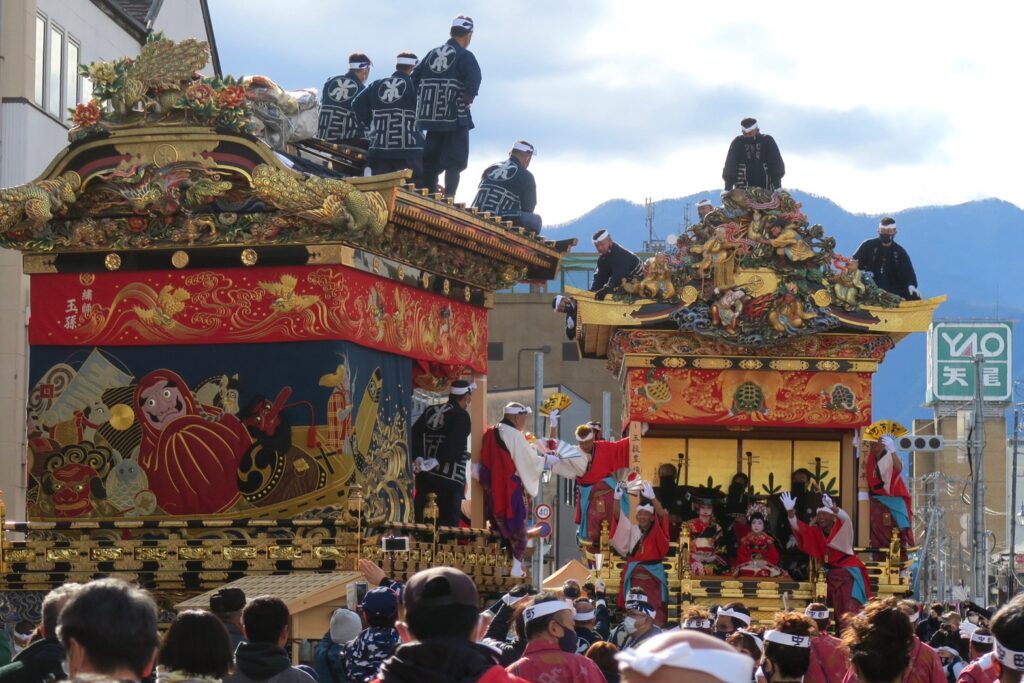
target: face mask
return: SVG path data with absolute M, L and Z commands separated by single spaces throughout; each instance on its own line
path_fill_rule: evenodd
M 806 482 L 792 482 L 791 488 L 792 490 L 792 494 L 796 497 L 803 495 L 806 491 Z
M 720 640 L 725 641 L 726 639 L 731 633 L 720 631 L 715 631 L 712 635 Z
M 880 235 L 880 240 L 882 244 L 886 244 L 887 245 L 892 243 L 893 241 L 893 236 L 891 235 Z
M 558 641 L 559 648 L 564 652 L 575 653 L 577 648 L 577 635 L 574 630 L 567 628 L 564 625 L 562 626 L 563 632 Z
M 625 617 L 622 623 L 624 630 L 629 634 L 635 633 L 636 629 L 636 621 L 634 617 Z
M 61 659 L 61 666 L 65 676 L 70 677 L 70 672 L 69 665 L 66 659 Z

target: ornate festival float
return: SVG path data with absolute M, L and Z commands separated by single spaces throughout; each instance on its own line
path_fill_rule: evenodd
M 359 174 L 359 156 L 323 143 L 285 144 L 301 105 L 265 79 L 202 78 L 195 74 L 208 60 L 207 44 L 196 40 L 174 42 L 154 35 L 137 58 L 91 64 L 86 70 L 94 85 L 94 101 L 75 110 L 69 145 L 36 181 L 0 191 L 0 244 L 24 252 L 24 271 L 31 276 L 29 439 L 27 521 L 7 522 L 2 547 L 3 589 L 33 591 L 102 574 L 121 575 L 164 593 L 197 592 L 251 574 L 352 570 L 359 557 L 374 559 L 399 578 L 435 562 L 462 566 L 484 590 L 502 590 L 508 576 L 502 550 L 486 530 L 413 525 L 408 445 L 416 389 L 443 393 L 454 378 L 486 373 L 487 314 L 495 290 L 522 280 L 550 280 L 570 243 L 555 244 L 406 184 L 408 172 L 342 179 L 342 171 Z M 381 537 L 412 535 L 408 552 L 383 554 Z
M 821 225 L 812 225 L 788 192 L 750 188 L 723 193 L 720 205 L 691 227 L 669 249 L 645 261 L 643 272 L 600 301 L 591 292 L 569 291 L 578 304 L 579 349 L 586 358 L 606 358 L 608 370 L 621 379 L 632 469 L 662 488 L 657 498 L 667 502 L 673 544 L 663 564 L 671 619 L 680 607 L 743 602 L 762 618 L 784 605 L 799 606 L 827 597 L 826 567 L 798 551 L 779 494 L 795 489 L 797 516 L 811 524 L 825 493 L 847 512 L 875 595 L 908 592 L 905 551 L 891 519 L 872 509 L 867 480 L 877 480 L 865 467 L 865 455 L 886 434 L 900 435 L 896 423 L 872 423 L 872 376 L 889 351 L 909 333 L 925 331 L 943 297 L 908 302 L 875 286 L 872 275 L 835 252 L 835 242 Z M 584 545 L 588 558 L 611 588 L 626 565 L 612 550 L 606 524 L 597 547 Z M 872 514 L 886 532 L 880 546 L 868 548 Z

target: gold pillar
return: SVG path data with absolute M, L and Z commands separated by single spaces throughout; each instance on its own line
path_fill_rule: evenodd
M 868 494 L 868 488 L 865 465 L 866 461 L 866 451 L 861 442 L 860 457 L 856 457 L 853 441 L 855 431 L 844 432 L 842 443 L 842 460 L 845 469 L 846 464 L 850 463 L 850 476 L 844 477 L 844 483 L 842 493 L 842 499 L 849 512 L 856 520 L 856 532 L 855 545 L 859 547 L 867 547 L 870 542 L 870 506 Z M 856 516 L 851 512 L 856 508 Z
M 474 466 L 479 463 L 483 434 L 488 427 L 487 420 L 487 375 L 476 375 L 473 380 L 476 384 L 469 410 L 472 424 L 471 449 L 471 462 Z M 483 491 L 478 481 L 471 476 L 467 477 L 470 488 L 470 519 L 472 528 L 481 528 L 485 527 L 483 496 Z

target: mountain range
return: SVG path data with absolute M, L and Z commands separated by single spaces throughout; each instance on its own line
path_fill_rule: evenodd
M 911 208 L 892 214 L 899 226 L 896 241 L 907 249 L 917 273 L 920 290 L 925 298 L 945 293 L 950 299 L 937 309 L 935 320 L 1020 320 L 1024 311 L 1024 297 L 1016 277 L 1024 272 L 1018 259 L 1024 256 L 1024 210 L 1008 202 L 996 199 L 986 199 L 955 205 Z M 909 428 L 914 418 L 931 418 L 931 410 L 923 406 L 926 382 L 926 334 L 914 334 L 899 342 L 874 377 L 874 419 L 896 419 Z M 648 237 L 645 206 L 622 199 L 612 199 L 566 223 L 545 227 L 544 236 L 550 239 L 579 238 L 578 252 L 592 251 L 590 236 L 599 228 L 608 228 L 617 242 L 634 251 L 640 251 Z M 852 255 L 863 240 L 876 236 L 880 214 L 861 214 L 849 212 L 827 198 L 791 189 L 811 223 L 821 223 L 827 234 L 835 237 L 839 254 Z M 707 191 L 654 203 L 654 229 L 656 239 L 682 232 L 684 209 L 689 203 L 691 220 L 696 220 L 696 201 L 706 198 L 719 205 L 718 191 Z M 1014 336 L 1014 352 L 1024 344 L 1024 334 Z

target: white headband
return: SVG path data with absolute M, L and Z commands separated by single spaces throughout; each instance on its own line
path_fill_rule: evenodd
M 712 202 L 710 200 L 706 199 L 701 199 L 703 200 L 698 201 L 696 205 L 697 207 L 706 206 L 712 206 Z
M 459 396 L 464 395 L 469 393 L 476 388 L 475 383 L 470 383 L 464 387 L 460 387 L 452 386 L 449 390 L 449 394 Z
M 644 613 L 652 617 L 656 614 L 656 609 L 646 601 L 646 596 L 644 596 L 644 600 L 628 600 L 624 603 L 627 610 L 632 610 Z
M 764 643 L 761 637 L 756 634 L 746 630 L 741 629 L 735 632 L 748 636 L 753 639 L 760 652 L 763 653 L 764 651 Z
M 646 504 L 641 504 L 636 507 L 637 511 L 644 510 L 649 512 L 654 513 L 655 510 L 653 504 L 648 504 L 644 503 Z
M 531 154 L 535 153 L 535 148 L 528 143 L 518 142 L 513 144 L 512 149 L 517 151 L 526 152 Z
M 592 429 L 589 434 L 585 437 L 576 436 L 577 443 L 584 443 L 592 441 L 594 438 L 594 433 Z
M 768 630 L 764 635 L 765 641 L 785 646 L 804 648 L 809 648 L 811 639 L 810 636 L 803 636 L 781 632 L 776 630 Z
M 970 641 L 982 644 L 994 644 L 994 638 L 992 635 L 982 634 L 976 632 L 971 635 Z
M 758 129 L 758 124 L 755 120 L 755 122 L 749 126 L 745 127 L 741 126 L 741 128 L 742 132 L 746 133 L 751 132 L 754 130 Z
M 550 600 L 544 602 L 538 603 L 525 609 L 523 613 L 524 622 L 528 623 L 537 619 L 565 610 L 575 611 L 570 603 L 560 600 Z
M 734 611 L 730 609 L 720 608 L 717 613 L 718 617 L 724 616 L 737 619 L 743 622 L 746 626 L 750 626 L 752 620 L 750 616 L 737 611 Z
M 648 602 L 648 597 L 646 594 L 638 593 L 631 593 L 627 593 L 625 600 L 633 602 Z
M 456 28 L 460 28 L 469 30 L 473 30 L 474 26 L 473 22 L 465 18 L 457 17 L 452 20 L 451 26 Z
M 595 245 L 599 242 L 610 237 L 610 233 L 606 230 L 600 230 L 593 238 L 593 242 Z
M 816 513 L 824 512 L 830 514 L 834 515 L 836 514 L 833 509 L 825 507 L 821 507 L 817 508 Z
M 1020 652 L 1009 649 L 1002 645 L 998 640 L 994 639 L 994 646 L 995 658 L 1003 665 L 1015 671 L 1024 671 L 1024 652 Z
M 652 651 L 647 647 L 654 648 L 661 637 L 672 637 L 666 633 L 647 640 L 641 648 L 625 650 L 615 655 L 621 671 L 629 670 L 648 677 L 662 667 L 681 669 L 709 674 L 722 681 L 749 681 L 755 664 L 747 654 L 716 649 L 695 649 L 688 643 L 680 643 L 661 650 Z
M 812 607 L 807 607 L 805 610 L 805 615 L 815 620 L 826 620 L 830 618 L 830 613 L 828 609 L 820 610 L 815 610 L 810 608 Z
M 348 63 L 349 69 L 360 69 L 369 68 L 372 64 L 368 61 L 353 61 Z
M 397 57 L 396 64 L 399 65 L 414 66 L 418 65 L 419 61 L 416 57 L 407 57 L 401 56 Z
M 692 618 L 684 621 L 684 629 L 710 630 L 713 626 L 713 625 L 710 619 L 700 618 Z
M 895 222 L 890 224 L 884 224 L 880 222 L 878 227 L 880 228 L 878 229 L 887 228 L 896 229 L 896 226 L 897 227 Z
M 528 406 L 515 402 L 510 402 L 505 407 L 503 411 L 505 415 L 525 415 L 532 414 L 532 409 Z
M 565 298 L 563 295 L 556 295 L 556 296 L 553 302 L 553 308 L 556 309 L 562 302 Z
M 585 622 L 596 618 L 596 610 L 592 610 L 587 612 L 581 612 L 577 611 L 574 616 L 574 620 L 578 622 Z

